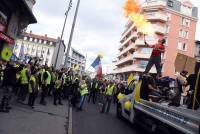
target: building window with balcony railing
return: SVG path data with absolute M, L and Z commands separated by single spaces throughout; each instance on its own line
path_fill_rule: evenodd
M 187 38 L 188 40 L 188 31 L 184 30 L 181 29 L 179 32 L 179 36 L 183 38 Z
M 185 26 L 189 27 L 190 25 L 190 20 L 183 17 L 181 23 L 184 27 Z
M 183 42 L 178 42 L 178 49 L 183 51 L 187 51 L 187 44 Z

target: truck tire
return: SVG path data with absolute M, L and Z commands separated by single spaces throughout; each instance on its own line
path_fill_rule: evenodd
M 122 117 L 122 107 L 120 103 L 117 103 L 116 114 L 119 119 L 123 118 Z
M 170 131 L 170 130 L 163 126 L 158 126 L 156 129 L 155 134 L 171 134 Z

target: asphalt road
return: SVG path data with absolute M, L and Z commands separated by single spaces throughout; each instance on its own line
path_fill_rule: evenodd
M 99 108 L 97 104 L 96 105 L 92 104 L 88 104 L 86 101 L 84 108 L 84 110 L 80 112 L 77 112 L 74 108 L 73 111 L 73 134 L 142 134 L 142 128 L 134 126 L 125 120 L 118 119 L 115 114 L 115 108 L 113 105 L 111 111 L 107 114 L 103 114 L 99 113 Z
M 47 102 L 48 102 L 47 106 L 43 106 L 39 104 L 40 97 L 36 101 L 35 108 L 34 110 L 30 108 L 26 105 L 19 103 L 17 103 L 15 98 L 13 98 L 13 100 L 11 104 L 12 108 L 10 112 L 8 113 L 0 113 L 0 134 L 65 134 L 67 133 L 68 121 L 68 105 L 67 101 L 63 101 L 64 105 L 60 105 L 54 106 L 53 103 L 52 97 L 48 97 Z M 0 97 L 1 99 L 1 94 Z

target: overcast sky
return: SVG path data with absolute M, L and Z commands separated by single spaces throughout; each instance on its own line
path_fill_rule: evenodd
M 104 69 L 108 65 L 115 59 L 118 52 L 119 41 L 122 33 L 123 33 L 126 20 L 123 14 L 122 7 L 125 0 L 81 0 L 80 7 L 73 39 L 72 46 L 83 54 L 87 56 L 87 64 L 86 68 L 88 68 L 99 53 L 103 54 L 102 64 Z M 33 11 L 39 23 L 28 26 L 28 31 L 32 30 L 34 33 L 43 35 L 46 34 L 51 37 L 56 38 L 61 35 L 61 31 L 63 26 L 64 18 L 64 14 L 67 8 L 69 0 L 36 0 L 37 3 L 34 7 Z M 67 46 L 74 13 L 77 0 L 73 0 L 72 10 L 70 10 L 67 21 L 64 36 L 65 43 Z M 200 9 L 200 4 L 199 0 L 190 0 Z M 200 31 L 198 31 L 196 35 L 196 39 L 200 39 Z M 200 22 L 197 28 L 198 30 L 200 27 Z

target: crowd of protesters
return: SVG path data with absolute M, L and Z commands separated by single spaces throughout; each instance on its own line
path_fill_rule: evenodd
M 84 102 L 86 102 L 86 97 L 89 104 L 92 100 L 92 103 L 97 103 L 101 105 L 101 112 L 109 112 L 110 107 L 112 100 L 116 101 L 116 97 L 119 92 L 125 92 L 127 86 L 123 83 L 116 84 L 114 81 L 110 81 L 105 79 L 99 79 L 97 78 L 91 79 L 85 76 L 81 76 L 72 69 L 65 68 L 57 70 L 52 67 L 45 66 L 41 66 L 35 62 L 23 63 L 25 62 L 6 62 L 0 61 L 0 80 L 1 84 L 0 93 L 1 100 L 0 105 L 0 112 L 9 112 L 10 108 L 11 108 L 10 103 L 11 99 L 16 98 L 18 103 L 26 104 L 32 108 L 34 108 L 35 100 L 38 99 L 40 104 L 45 106 L 47 103 L 46 98 L 49 96 L 53 98 L 51 102 L 55 105 L 63 105 L 62 100 L 64 99 L 69 100 L 70 104 L 74 107 L 79 111 L 83 109 Z

